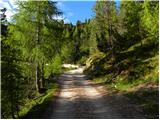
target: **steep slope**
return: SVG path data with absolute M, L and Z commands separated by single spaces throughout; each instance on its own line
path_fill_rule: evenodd
M 117 93 L 122 93 L 126 95 L 127 97 L 131 98 L 132 101 L 137 103 L 143 109 L 145 113 L 147 118 L 158 118 L 158 104 L 159 106 L 158 93 L 159 92 L 158 87 L 159 80 L 158 77 L 158 44 L 153 43 L 149 40 L 145 39 L 144 41 L 143 39 L 143 46 L 139 43 L 132 45 L 131 47 L 124 51 L 122 51 L 117 55 L 115 60 L 111 59 L 110 55 L 105 54 L 101 53 L 96 53 L 93 55 L 87 60 L 85 72 L 87 74 L 97 83 L 103 84 L 106 85 L 106 88 L 112 89 L 112 94 L 116 92 Z

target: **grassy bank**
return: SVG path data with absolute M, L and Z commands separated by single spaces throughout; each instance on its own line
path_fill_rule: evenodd
M 139 106 L 143 110 L 146 117 L 147 118 L 158 118 L 159 110 L 159 99 L 158 101 L 159 92 L 158 85 L 159 87 L 158 62 L 159 57 L 158 52 L 158 44 L 154 44 L 152 43 L 148 40 L 143 40 L 143 46 L 140 45 L 140 43 L 133 45 L 124 51 L 123 51 L 118 54 L 117 53 L 116 59 L 109 59 L 112 58 L 108 55 L 103 53 L 96 53 L 89 58 L 86 64 L 87 66 L 84 73 L 88 74 L 91 79 L 96 83 L 102 84 L 106 86 L 106 87 L 110 92 L 110 94 L 122 94 L 130 98 L 131 102 L 133 102 Z
M 32 118 L 32 119 L 36 118 L 40 118 L 42 114 L 39 113 L 45 112 L 44 111 L 46 107 L 52 100 L 53 98 L 54 100 L 54 95 L 55 95 L 58 89 L 58 85 L 55 83 L 50 83 L 47 88 L 47 91 L 45 93 L 41 94 L 37 94 L 37 97 L 34 99 L 30 100 L 29 99 L 27 103 L 19 113 L 21 119 L 22 118 Z

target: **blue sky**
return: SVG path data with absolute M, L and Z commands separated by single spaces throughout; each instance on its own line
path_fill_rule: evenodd
M 63 12 L 63 16 L 53 17 L 56 19 L 64 19 L 65 23 L 70 23 L 70 22 L 74 24 L 76 24 L 76 21 L 79 20 L 82 22 L 84 22 L 86 18 L 87 19 L 92 18 L 90 17 L 94 16 L 93 9 L 92 11 L 94 4 L 95 6 L 96 1 L 94 0 L 69 0 L 71 1 L 67 0 L 54 0 L 52 1 L 57 1 L 57 7 Z M 2 8 L 6 7 L 7 9 L 6 16 L 7 14 L 7 19 L 10 19 L 13 14 L 15 13 L 14 8 L 15 10 L 16 6 L 15 4 L 14 6 L 15 0 L 1 0 L 0 3 L 0 8 Z M 118 3 L 118 5 L 120 1 L 116 0 L 116 3 Z
M 60 1 L 62 2 L 58 2 L 57 5 L 60 10 L 62 10 L 63 14 L 63 19 L 64 17 L 65 22 L 72 22 L 74 25 L 78 19 L 79 20 L 83 22 L 85 21 L 85 19 L 91 18 L 94 14 L 92 10 L 93 6 L 95 5 L 95 1 L 76 1 L 78 2 L 72 1 Z
M 65 1 L 60 1 L 57 3 L 57 7 L 61 10 L 62 10 L 63 14 L 63 17 L 59 17 L 60 19 L 64 19 L 64 21 L 68 23 L 69 21 L 69 23 L 72 22 L 74 24 L 76 24 L 76 21 L 79 20 L 82 22 L 84 22 L 86 18 L 87 19 L 88 19 L 92 17 L 93 15 L 94 17 L 93 6 L 95 5 L 96 1 L 94 0 L 87 1 L 83 0 L 84 1 L 80 0 L 82 1 L 72 1 L 74 0 L 70 1 L 64 0 Z M 118 6 L 120 3 L 120 1 L 117 0 L 116 3 Z

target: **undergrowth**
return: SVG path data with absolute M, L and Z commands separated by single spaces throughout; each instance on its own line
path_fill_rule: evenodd
M 158 101 L 158 85 L 159 81 L 158 68 L 158 57 L 159 59 L 158 50 L 158 44 L 153 44 L 148 40 L 144 39 L 146 40 L 143 40 L 143 46 L 140 45 L 140 43 L 133 45 L 126 50 L 121 52 L 116 56 L 116 60 L 112 59 L 111 58 L 108 54 L 104 55 L 96 53 L 89 58 L 86 64 L 88 64 L 84 72 L 89 75 L 89 76 L 94 82 L 105 85 L 111 92 L 112 90 L 111 94 L 116 93 L 121 93 L 132 99 L 130 100 L 136 103 L 143 109 L 145 114 L 146 114 L 146 118 L 158 118 Z
M 20 112 L 19 111 L 20 118 L 29 118 L 27 117 L 32 116 L 32 118 L 38 118 L 41 112 L 43 112 L 42 109 L 43 111 L 53 98 L 54 95 L 58 88 L 58 85 L 55 83 L 50 83 L 47 88 L 47 91 L 46 92 L 42 94 L 38 94 L 36 98 L 31 100 L 28 100 L 26 104 Z

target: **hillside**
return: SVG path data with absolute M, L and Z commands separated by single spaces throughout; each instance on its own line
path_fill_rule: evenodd
M 99 53 L 94 54 L 90 57 L 86 63 L 87 66 L 85 70 L 85 73 L 89 75 L 91 79 L 97 83 L 105 85 L 107 89 L 110 89 L 114 92 L 110 94 L 116 93 L 117 94 L 123 94 L 130 98 L 131 100 L 132 101 L 139 105 L 143 109 L 146 114 L 147 118 L 157 118 L 158 116 L 158 104 L 159 100 L 158 98 L 159 90 L 158 83 L 159 85 L 158 68 L 158 61 L 159 57 L 158 52 L 158 44 L 150 43 L 150 41 L 148 40 L 143 40 L 143 46 L 141 47 L 140 43 L 135 44 L 130 47 L 126 50 L 118 54 L 118 57 L 116 58 L 116 62 L 112 59 L 110 59 L 109 55 L 104 55 L 103 53 L 99 54 Z

